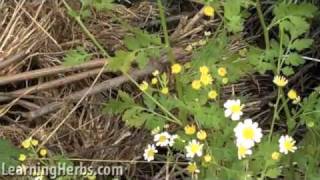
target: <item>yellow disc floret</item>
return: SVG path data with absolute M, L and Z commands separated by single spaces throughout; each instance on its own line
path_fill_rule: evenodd
M 203 11 L 204 15 L 208 16 L 209 17 L 213 17 L 214 15 L 215 10 L 214 9 L 212 6 L 206 5 L 205 7 L 204 5 Z

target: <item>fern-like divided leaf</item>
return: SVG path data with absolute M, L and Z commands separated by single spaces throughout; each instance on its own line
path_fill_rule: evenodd
M 63 60 L 62 65 L 67 66 L 72 66 L 81 64 L 89 60 L 91 56 L 91 55 L 86 52 L 83 48 L 79 47 L 77 49 L 71 50 L 70 51 L 66 53 L 66 55 Z
M 27 153 L 23 150 L 18 148 L 11 144 L 8 140 L 2 139 L 0 139 L 0 163 L 4 165 L 0 167 L 5 169 L 1 169 L 1 172 L 3 172 L 9 167 L 15 166 L 19 165 L 20 162 L 18 160 L 19 155 L 22 153 Z

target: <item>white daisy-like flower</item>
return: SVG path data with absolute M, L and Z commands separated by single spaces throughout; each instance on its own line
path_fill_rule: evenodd
M 192 141 L 188 143 L 188 144 L 185 148 L 187 153 L 186 156 L 188 158 L 193 158 L 196 154 L 199 157 L 201 157 L 203 152 L 203 144 L 201 144 L 196 140 L 193 139 Z
M 288 135 L 284 135 L 286 136 L 281 136 L 279 140 L 279 148 L 281 153 L 288 154 L 288 152 L 294 152 L 298 149 L 297 148 L 295 145 L 296 141 L 290 136 Z
M 176 142 L 174 141 L 180 136 L 176 135 L 171 135 L 169 142 L 169 146 L 174 146 L 172 145 Z
M 144 152 L 144 156 L 143 154 L 145 160 L 147 160 L 149 162 L 153 160 L 154 160 L 154 156 L 157 152 L 158 154 L 158 152 L 155 147 L 156 146 L 152 144 L 152 145 L 149 144 L 145 150 Z
M 237 144 L 241 144 L 246 147 L 249 148 L 253 146 L 254 146 L 255 141 L 256 143 L 260 142 L 261 139 L 263 135 L 262 132 L 261 128 L 258 127 L 258 123 L 256 122 L 252 122 L 252 120 L 251 119 L 247 119 L 243 121 L 245 122 L 239 122 L 237 126 L 234 129 L 235 135 L 237 138 Z
M 155 135 L 154 138 L 155 143 L 156 141 L 156 146 L 164 147 L 168 145 L 169 145 L 171 136 L 168 132 L 165 131 L 165 132 L 160 133 Z
M 236 121 L 240 120 L 240 118 L 243 114 L 242 110 L 243 106 L 243 104 L 242 106 L 240 100 L 228 100 L 224 103 L 225 111 L 225 117 L 231 117 L 232 120 Z
M 252 150 L 251 149 L 247 147 L 242 144 L 237 144 L 238 150 L 238 159 L 240 160 L 244 158 L 248 155 L 251 155 L 252 154 Z

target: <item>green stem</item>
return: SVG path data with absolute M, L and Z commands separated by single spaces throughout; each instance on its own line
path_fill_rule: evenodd
M 168 57 L 170 62 L 173 63 L 175 62 L 175 60 L 172 49 L 171 49 L 169 37 L 168 33 L 167 26 L 166 18 L 163 5 L 162 4 L 161 0 L 157 0 L 157 3 L 159 8 L 159 12 L 161 24 L 163 31 L 164 35 L 165 45 L 168 51 Z
M 274 128 L 275 122 L 278 112 L 277 110 L 279 105 L 281 95 L 281 91 L 279 87 L 278 89 L 278 93 L 276 103 L 274 107 L 274 110 L 273 117 L 270 130 L 268 138 L 268 141 L 271 142 L 271 139 Z
M 256 5 L 256 7 L 259 19 L 263 29 L 263 31 L 265 42 L 266 49 L 268 50 L 270 46 L 270 42 L 268 29 L 266 25 L 265 21 L 261 8 L 261 4 L 260 0 L 257 0 Z
M 182 122 L 178 119 L 168 110 L 163 106 L 155 99 L 148 93 L 144 91 L 142 92 L 149 98 L 157 105 L 161 108 L 160 109 L 174 120 L 173 122 L 177 124 L 182 126 Z M 123 71 L 124 75 L 126 75 L 130 81 L 134 83 L 138 88 L 139 86 L 139 84 L 128 74 L 124 72 Z
M 108 57 L 108 58 L 110 57 L 106 50 L 104 49 L 96 39 L 92 33 L 88 30 L 81 19 L 81 18 L 78 14 L 77 16 L 73 16 L 76 21 L 80 26 L 84 32 L 90 39 L 94 44 L 102 53 L 104 57 Z M 65 0 L 63 0 L 63 2 L 68 11 L 72 12 L 73 11 L 74 11 Z
M 153 115 L 158 116 L 167 120 L 168 121 L 175 123 L 175 120 L 172 119 L 168 117 L 158 113 L 149 109 L 141 107 L 138 107 L 141 109 L 148 112 L 152 113 Z

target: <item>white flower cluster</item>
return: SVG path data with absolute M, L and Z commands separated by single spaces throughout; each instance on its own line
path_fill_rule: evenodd
M 234 131 L 236 138 L 236 144 L 238 148 L 238 157 L 240 160 L 248 155 L 252 155 L 252 149 L 250 148 L 254 147 L 255 143 L 259 143 L 260 142 L 263 135 L 262 133 L 262 129 L 260 128 L 259 127 L 257 122 L 253 122 L 252 119 L 246 119 L 242 122 L 239 122 L 235 128 L 234 127 Z M 239 121 L 242 115 L 243 115 L 242 108 L 245 106 L 241 104 L 240 100 L 227 100 L 224 105 L 225 109 L 225 117 L 229 117 L 234 121 Z M 279 140 L 279 152 L 286 154 L 288 154 L 288 152 L 294 152 L 297 148 L 295 145 L 296 141 L 291 137 L 288 135 L 284 135 L 286 136 L 281 136 Z
M 156 148 L 156 146 L 162 147 L 173 146 L 173 145 L 175 141 L 178 137 L 177 135 L 170 135 L 168 132 L 164 131 L 165 132 L 158 133 L 154 135 L 154 142 L 157 144 L 148 144 L 147 148 L 144 151 L 144 155 L 143 155 L 145 160 L 150 161 L 154 160 L 154 155 L 159 152 L 158 151 Z
M 242 122 L 239 122 L 235 128 L 234 129 L 235 134 L 236 138 L 236 144 L 238 148 L 238 158 L 241 159 L 246 157 L 246 155 L 250 155 L 252 154 L 252 150 L 251 149 L 255 144 L 260 142 L 263 135 L 262 132 L 261 128 L 258 127 L 258 123 L 254 122 L 250 119 L 246 119 Z M 225 116 L 230 118 L 235 121 L 239 121 L 241 117 L 243 114 L 242 110 L 244 106 L 243 104 L 242 106 L 240 100 L 227 100 L 224 105 L 225 109 Z

